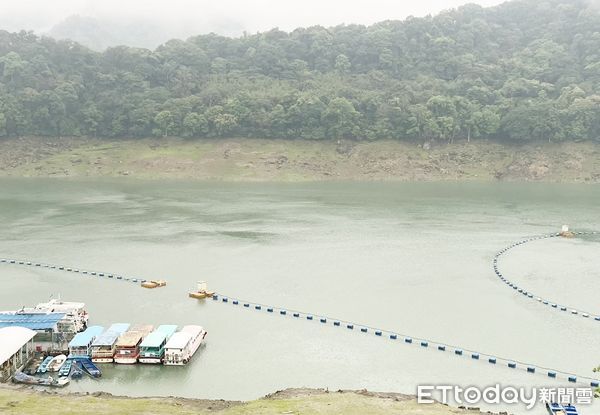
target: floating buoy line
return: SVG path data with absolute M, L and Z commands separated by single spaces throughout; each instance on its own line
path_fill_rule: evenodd
M 267 313 L 295 320 L 301 320 L 330 326 L 341 330 L 358 332 L 364 335 L 371 335 L 406 345 L 428 350 L 434 350 L 451 354 L 469 361 L 482 361 L 494 366 L 507 368 L 511 370 L 519 370 L 531 374 L 539 374 L 549 378 L 566 380 L 571 383 L 584 384 L 594 388 L 600 387 L 600 380 L 563 371 L 463 348 L 438 341 L 411 336 L 394 331 L 379 328 L 317 314 L 257 303 L 219 294 L 199 296 L 190 296 L 196 298 L 208 297 L 221 304 L 228 304 L 243 309 Z M 494 272 L 500 280 L 520 294 L 555 309 L 575 315 L 600 321 L 600 315 L 592 315 L 576 308 L 570 307 L 539 297 L 508 280 L 500 271 L 498 265 L 498 260 L 510 250 L 522 245 L 536 240 L 559 237 L 561 233 L 553 233 L 527 238 L 514 243 L 496 253 L 493 260 Z M 49 264 L 20 259 L 0 258 L 0 264 L 7 264 L 23 266 L 37 267 L 89 276 L 118 280 L 143 285 L 156 281 L 104 272 L 84 270 L 68 266 Z M 595 235 L 599 232 L 573 232 L 574 235 Z M 165 283 L 161 279 L 155 282 Z
M 88 276 L 118 280 L 138 284 L 144 284 L 153 282 L 142 278 L 120 275 L 112 273 L 79 269 L 74 267 L 62 265 L 50 264 L 20 259 L 0 258 L 0 263 L 24 266 L 36 267 L 49 269 L 78 274 L 84 276 Z
M 498 263 L 502 257 L 512 250 L 525 244 L 540 240 L 552 238 L 558 238 L 563 237 L 561 233 L 548 234 L 530 237 L 514 243 L 497 252 L 494 257 L 493 262 L 493 268 L 496 275 L 503 283 L 522 296 L 542 304 L 552 309 L 567 313 L 571 315 L 589 319 L 593 319 L 600 322 L 600 315 L 594 314 L 576 307 L 569 306 L 537 295 L 511 281 L 500 271 Z M 590 231 L 586 232 L 570 232 L 571 236 L 582 235 L 597 235 L 598 231 Z
M 445 352 L 469 361 L 483 361 L 489 364 L 514 370 L 521 370 L 530 374 L 540 374 L 549 378 L 563 379 L 571 383 L 583 384 L 595 388 L 600 387 L 600 380 L 589 377 L 574 374 L 550 368 L 467 349 L 434 340 L 416 337 L 389 330 L 321 315 L 243 300 L 237 298 L 216 294 L 212 296 L 213 302 L 232 305 L 239 308 L 276 315 L 290 319 L 307 321 L 322 325 L 327 325 L 341 330 L 357 332 L 366 335 L 371 335 L 409 346 Z

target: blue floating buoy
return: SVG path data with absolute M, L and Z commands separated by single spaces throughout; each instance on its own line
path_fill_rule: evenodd
M 238 300 L 233 300 L 232 304 L 233 302 L 233 305 L 238 305 L 239 301 L 238 303 Z
M 306 318 L 308 320 L 313 320 L 313 316 L 307 315 Z
M 406 338 L 404 339 L 405 343 L 410 343 L 408 344 L 412 343 L 413 340 L 410 338 Z
M 346 327 L 348 328 L 346 329 L 351 329 L 351 331 L 354 327 L 354 325 L 350 324 L 349 323 Z
M 423 341 L 419 344 L 423 347 L 428 347 L 428 342 L 424 341 Z
M 474 352 L 471 356 L 472 359 L 478 360 L 480 357 L 480 355 L 475 353 Z
M 369 330 L 367 328 L 361 328 L 361 332 L 365 333 Z
M 438 345 L 437 349 L 440 351 L 444 351 L 446 350 L 446 346 L 442 345 Z
M 260 310 L 263 308 L 259 305 L 256 305 L 255 308 L 256 310 Z
M 397 339 L 397 335 L 393 334 L 390 334 L 390 339 L 395 340 Z
M 463 355 L 463 351 L 459 349 L 457 349 L 453 352 L 457 355 Z
M 509 362 L 508 365 L 509 368 L 514 369 L 516 368 L 516 363 Z
M 572 383 L 576 383 L 577 382 L 577 378 L 574 376 L 569 376 L 568 379 L 568 381 Z
M 340 322 L 338 321 L 334 321 L 334 326 L 340 326 Z
M 527 367 L 527 372 L 530 373 L 535 373 L 535 368 L 533 367 Z
M 554 372 L 549 372 L 547 373 L 548 377 L 555 378 L 556 378 L 556 373 Z
M 301 315 L 298 313 L 293 313 L 293 317 L 299 318 L 298 317 Z
M 377 336 L 381 336 L 382 334 L 382 332 L 380 331 L 375 331 L 375 335 Z
M 286 315 L 286 311 L 284 310 L 280 310 L 280 315 Z
M 328 321 L 324 318 L 321 318 L 320 321 L 321 323 L 325 323 Z
M 267 308 L 267 312 L 271 312 L 272 314 L 273 310 L 272 308 L 271 308 Z
M 489 358 L 488 361 L 491 364 L 496 364 L 497 362 L 496 358 Z
M 244 303 L 243 306 L 247 308 L 251 307 L 250 306 L 250 304 L 246 303 Z

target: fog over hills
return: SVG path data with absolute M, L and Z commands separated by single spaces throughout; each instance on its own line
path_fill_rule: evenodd
M 195 35 L 213 33 L 228 36 L 241 36 L 245 33 L 265 32 L 275 28 L 287 31 L 316 25 L 331 26 L 342 24 L 372 24 L 378 21 L 404 19 L 409 16 L 423 16 L 465 4 L 469 0 L 422 0 L 418 1 L 372 0 L 368 2 L 360 0 L 293 0 L 221 0 L 217 2 L 206 0 L 164 0 L 128 1 L 106 0 L 2 0 L 0 11 L 0 29 L 11 31 L 30 30 L 38 34 L 49 35 L 58 39 L 69 39 L 77 41 L 95 50 L 102 50 L 110 46 L 123 45 L 142 47 L 153 49 L 171 38 L 185 39 Z M 471 2 L 486 6 L 499 4 L 504 0 L 472 0 Z

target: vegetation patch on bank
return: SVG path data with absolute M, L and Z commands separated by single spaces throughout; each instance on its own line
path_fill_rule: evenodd
M 20 388 L 6 387 L 0 389 L 0 413 L 11 415 L 28 415 L 38 413 L 49 415 L 123 414 L 132 415 L 140 414 L 149 415 L 207 415 L 211 414 L 228 415 L 334 414 L 357 415 L 386 415 L 390 414 L 405 415 L 414 414 L 427 415 L 480 414 L 479 410 L 468 410 L 453 408 L 440 404 L 418 405 L 414 397 L 392 393 L 375 393 L 364 391 L 345 391 L 329 392 L 325 390 L 305 389 L 290 389 L 272 394 L 260 399 L 248 402 L 216 400 L 201 400 L 169 397 L 165 398 L 137 398 L 119 397 L 104 393 L 88 394 L 50 393 Z
M 193 139 L 171 138 L 120 139 L 69 138 L 14 138 L 0 140 L 0 177 L 113 177 L 126 176 L 148 179 L 186 179 L 240 181 L 396 180 L 406 181 L 423 180 L 498 180 L 564 182 L 600 182 L 600 145 L 591 142 L 546 144 L 508 145 L 486 140 L 448 144 L 382 140 L 373 142 L 349 140 L 323 141 L 271 139 Z

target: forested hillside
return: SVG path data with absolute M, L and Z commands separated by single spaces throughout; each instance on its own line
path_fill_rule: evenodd
M 321 139 L 417 139 L 442 140 L 490 138 L 515 141 L 600 139 L 600 8 L 585 0 L 515 0 L 490 9 L 469 5 L 431 17 L 382 22 L 368 27 L 358 25 L 302 28 L 289 33 L 276 30 L 238 38 L 205 35 L 167 42 L 154 51 L 125 47 L 111 48 L 100 54 L 75 43 L 37 36 L 33 34 L 0 32 L 0 136 L 42 135 L 53 136 L 143 137 L 151 136 L 220 137 L 263 137 Z

